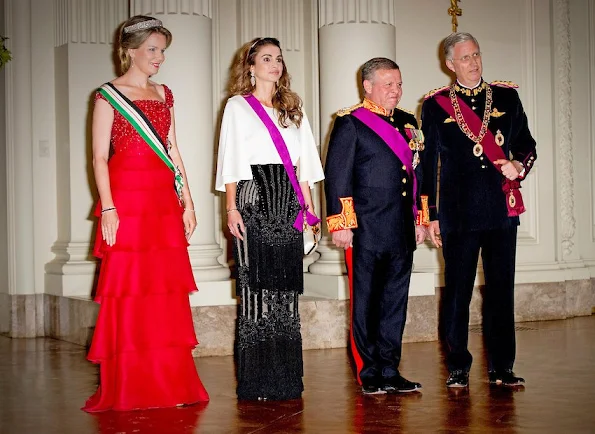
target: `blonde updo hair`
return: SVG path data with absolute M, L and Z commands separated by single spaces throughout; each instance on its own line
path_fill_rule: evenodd
M 161 26 L 144 29 L 140 29 L 126 33 L 125 28 L 145 21 L 154 20 L 155 18 L 148 16 L 138 15 L 132 17 L 122 24 L 119 30 L 118 55 L 120 62 L 120 69 L 123 74 L 127 72 L 131 65 L 131 58 L 128 49 L 138 49 L 152 33 L 158 33 L 166 37 L 166 49 L 172 43 L 172 33 L 164 27 Z
M 231 68 L 228 88 L 230 96 L 250 94 L 254 89 L 250 81 L 250 66 L 255 64 L 255 58 L 260 49 L 267 45 L 273 45 L 281 49 L 279 41 L 276 38 L 268 37 L 256 38 L 243 45 L 237 54 Z M 273 107 L 278 111 L 278 121 L 280 126 L 286 128 L 293 124 L 299 128 L 303 119 L 302 102 L 300 97 L 290 89 L 290 79 L 284 59 L 282 62 L 283 66 L 282 73 L 277 83 L 275 92 L 272 99 Z

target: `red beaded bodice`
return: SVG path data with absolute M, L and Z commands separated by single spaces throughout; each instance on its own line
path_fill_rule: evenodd
M 155 153 L 132 126 L 118 111 L 114 109 L 114 119 L 111 134 L 111 144 L 115 153 L 124 153 L 130 155 L 141 155 Z M 164 142 L 166 142 L 171 124 L 171 120 L 170 109 L 173 105 L 174 101 L 172 92 L 167 86 L 163 85 L 165 93 L 165 102 L 156 100 L 133 100 L 134 104 L 140 108 L 150 121 L 157 132 Z M 100 99 L 105 99 L 98 91 L 95 96 L 95 100 Z

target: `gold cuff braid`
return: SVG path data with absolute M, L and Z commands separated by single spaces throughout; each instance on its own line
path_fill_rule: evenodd
M 426 195 L 422 195 L 421 198 L 421 203 L 422 209 L 418 211 L 418 220 L 417 224 L 420 225 L 429 226 L 430 220 L 430 216 L 428 202 L 428 196 Z
M 341 202 L 342 206 L 342 212 L 338 214 L 327 217 L 327 225 L 329 232 L 347 229 L 353 229 L 358 227 L 356 214 L 354 208 L 353 197 L 348 197 L 346 198 L 339 198 Z

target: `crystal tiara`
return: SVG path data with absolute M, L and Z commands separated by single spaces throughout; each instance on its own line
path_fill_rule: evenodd
M 129 33 L 134 32 L 139 30 L 143 30 L 158 27 L 162 27 L 162 23 L 160 20 L 156 19 L 151 19 L 153 20 L 148 20 L 144 21 L 131 25 L 125 27 L 124 29 L 124 33 Z

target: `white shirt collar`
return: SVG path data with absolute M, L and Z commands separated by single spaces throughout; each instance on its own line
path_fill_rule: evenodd
M 466 86 L 463 84 L 457 79 L 457 83 L 462 87 L 469 89 L 474 89 L 480 85 L 482 81 L 482 78 L 480 78 L 476 85 L 472 86 L 473 87 Z

